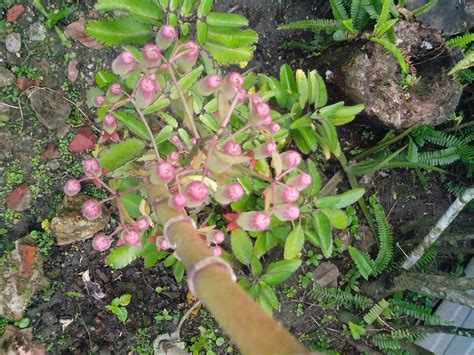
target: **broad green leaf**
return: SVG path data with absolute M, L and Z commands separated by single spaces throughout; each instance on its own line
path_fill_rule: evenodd
M 182 77 L 182 78 L 178 80 L 179 85 L 183 93 L 187 93 L 195 83 L 201 75 L 205 67 L 201 65 L 196 68 Z M 174 85 L 170 93 L 170 98 L 174 100 L 178 99 L 179 95 L 178 91 Z
M 340 199 L 339 202 L 333 207 L 339 209 L 344 208 L 356 202 L 363 196 L 365 192 L 365 188 L 357 188 L 345 192 L 336 196 Z
M 208 25 L 207 31 L 207 39 L 208 41 L 217 43 L 234 48 L 242 47 L 252 45 L 258 40 L 258 36 L 256 32 L 250 29 L 245 29 L 243 30 L 235 28 L 225 27 L 217 27 Z
M 181 0 L 171 0 L 169 6 L 169 10 L 173 12 L 178 8 L 180 1 Z
M 199 120 L 207 127 L 211 130 L 211 131 L 216 132 L 219 130 L 219 123 L 210 115 L 206 113 L 199 116 Z
M 206 111 L 208 113 L 213 113 L 218 110 L 217 109 L 218 105 L 217 104 L 217 98 L 213 98 L 213 99 L 209 101 L 205 106 L 204 104 L 204 111 Z
M 317 84 L 318 83 L 316 88 L 314 88 L 315 109 L 322 107 L 326 105 L 328 100 L 327 89 L 325 83 L 323 79 L 319 73 L 316 73 Z
M 299 69 L 296 72 L 296 77 L 297 89 L 299 96 L 299 104 L 301 108 L 304 108 L 306 104 L 308 101 L 308 81 L 306 76 L 303 70 Z
M 159 260 L 164 259 L 168 254 L 166 251 L 162 250 L 157 250 L 156 245 L 155 243 L 148 241 L 146 241 L 143 246 L 141 250 L 141 255 L 143 256 L 144 260 L 144 266 L 145 268 L 149 268 L 156 264 Z
M 217 62 L 223 65 L 232 64 L 236 64 L 241 62 L 250 60 L 253 53 L 254 47 L 247 46 L 243 47 L 235 48 L 230 48 L 220 44 L 207 41 L 205 46 L 211 53 Z
M 177 128 L 179 125 L 178 121 L 172 116 L 170 114 L 163 112 L 158 112 L 158 116 L 166 122 L 164 123 L 166 123 L 174 128 Z
M 252 257 L 251 266 L 252 274 L 255 276 L 257 276 L 261 274 L 263 269 L 262 265 L 260 261 L 256 256 Z
M 129 138 L 122 141 L 113 144 L 105 148 L 100 151 L 98 159 L 102 167 L 103 167 L 110 171 L 114 170 L 132 160 L 142 153 L 145 147 L 144 141 L 134 138 Z
M 191 12 L 194 0 L 183 0 L 180 9 L 180 15 L 184 17 L 189 17 L 191 14 Z
M 343 229 L 347 227 L 348 223 L 348 218 L 345 212 L 341 210 L 337 209 L 332 209 L 322 208 L 321 210 L 326 216 L 329 220 L 332 227 L 339 229 Z
M 297 129 L 303 127 L 311 127 L 312 121 L 312 120 L 310 117 L 306 116 L 304 117 L 302 117 L 296 120 L 291 124 L 289 128 L 292 129 Z
M 100 42 L 109 45 L 117 45 L 129 43 L 138 44 L 143 44 L 152 38 L 152 25 L 144 24 L 138 21 L 131 16 L 119 16 L 117 17 L 88 21 L 86 25 L 86 32 Z
M 110 10 L 119 10 L 127 12 L 142 17 L 154 20 L 160 20 L 163 15 L 163 10 L 152 0 L 98 0 L 94 8 L 99 11 Z
M 177 261 L 176 257 L 172 254 L 169 254 L 163 262 L 163 265 L 167 267 L 169 267 L 173 265 Z
M 146 140 L 150 140 L 145 124 L 138 118 L 128 113 L 121 111 L 116 111 L 112 113 L 126 128 L 139 137 Z
M 333 249 L 333 242 L 331 234 L 331 228 L 330 221 L 322 211 L 318 210 L 317 212 L 313 214 L 313 225 L 319 241 L 320 247 L 322 251 L 324 256 L 327 258 L 331 257 Z
M 249 291 L 251 284 L 248 278 L 246 277 L 241 277 L 237 282 L 238 285 L 244 289 L 244 290 Z
M 173 273 L 177 281 L 180 282 L 183 280 L 185 269 L 185 267 L 182 261 L 178 260 L 177 262 L 173 264 Z
M 279 307 L 279 302 L 277 297 L 273 289 L 273 288 L 263 281 L 260 281 L 260 295 L 270 304 L 273 309 L 278 309 Z
M 163 95 L 160 96 L 160 97 L 149 106 L 145 109 L 144 108 L 143 112 L 145 115 L 159 111 L 165 108 L 170 105 L 170 100 L 166 97 Z
M 286 64 L 283 64 L 280 68 L 280 81 L 283 87 L 287 90 L 291 92 L 297 92 L 297 88 L 295 76 L 293 71 L 290 65 Z
M 372 274 L 373 270 L 368 260 L 369 258 L 367 254 L 361 252 L 357 249 L 349 245 L 348 250 L 350 255 L 357 267 L 357 268 L 364 279 L 368 280 L 369 276 Z
M 284 251 L 284 259 L 289 260 L 299 257 L 300 252 L 303 247 L 305 239 L 304 232 L 300 224 L 289 234 L 285 244 Z
M 349 116 L 345 117 L 333 117 L 329 119 L 331 123 L 335 126 L 341 126 L 347 124 L 351 122 L 355 119 L 355 116 Z
M 129 215 L 133 218 L 137 218 L 141 216 L 141 214 L 139 210 L 139 206 L 142 199 L 142 197 L 137 193 L 130 193 L 124 195 L 120 197 L 120 199 L 125 209 Z
M 367 330 L 362 326 L 356 323 L 350 322 L 349 323 L 349 328 L 352 336 L 354 340 L 358 340 L 363 336 L 366 334 Z
M 271 316 L 273 311 L 273 309 L 271 305 L 266 298 L 265 296 L 260 293 L 257 294 L 256 299 L 257 302 L 267 314 Z M 260 286 L 259 289 L 260 291 Z
M 213 5 L 213 0 L 201 0 L 199 4 L 199 6 L 197 10 L 197 15 L 199 19 L 208 15 L 212 9 Z
M 297 129 L 297 130 L 303 139 L 310 151 L 314 151 L 318 148 L 316 136 L 314 132 L 312 127 L 302 127 Z
M 243 264 L 248 265 L 251 263 L 253 254 L 253 247 L 252 242 L 249 237 L 247 233 L 241 229 L 236 229 L 231 232 L 231 245 L 233 253 L 238 260 Z
M 237 14 L 225 13 L 216 12 L 212 12 L 207 15 L 206 20 L 207 24 L 212 26 L 227 27 L 241 27 L 248 26 L 248 20 L 243 16 Z
M 350 116 L 354 116 L 364 110 L 365 106 L 362 104 L 357 104 L 359 105 L 348 106 L 344 106 L 333 113 L 332 117 L 337 118 L 342 118 Z
M 335 196 L 329 196 L 323 197 L 317 200 L 315 204 L 316 207 L 321 208 L 335 208 L 335 207 L 338 203 L 340 200 L 340 199 L 337 195 Z
M 288 279 L 294 271 L 295 271 L 299 268 L 302 262 L 300 259 L 293 259 L 291 260 L 283 260 L 279 261 L 269 264 L 264 275 L 261 277 L 261 281 L 263 281 L 270 286 L 274 286 L 280 284 Z
M 319 192 L 321 188 L 321 177 L 317 169 L 316 164 L 313 160 L 308 160 L 307 163 L 308 168 L 308 172 L 311 176 L 312 180 L 310 194 L 312 196 L 316 196 Z
M 274 95 L 278 105 L 282 107 L 286 107 L 288 100 L 288 94 L 286 90 L 281 84 L 278 80 L 272 77 L 268 77 L 268 83 L 270 88 L 274 91 L 275 95 Z
M 102 69 L 97 72 L 95 77 L 96 79 L 96 83 L 98 87 L 103 88 L 112 83 L 116 82 L 118 80 L 117 79 L 116 75 L 108 71 Z
M 304 154 L 309 154 L 311 150 L 302 134 L 301 135 L 300 130 L 293 130 L 292 133 L 293 138 L 299 150 Z
M 197 25 L 197 40 L 199 45 L 203 45 L 207 42 L 208 27 L 206 23 L 201 21 L 202 20 L 197 20 L 196 27 Z
M 130 303 L 132 296 L 129 294 L 124 294 L 120 296 L 119 300 L 119 304 L 122 306 L 126 306 Z
M 128 265 L 140 256 L 140 248 L 132 245 L 122 245 L 112 249 L 109 255 L 106 259 L 106 262 L 111 268 L 116 269 L 122 268 Z
M 164 126 L 155 137 L 155 143 L 158 145 L 168 140 L 169 138 L 173 133 L 173 127 L 169 125 L 165 126 Z
M 313 114 L 313 118 L 317 117 L 321 117 L 328 118 L 330 117 L 336 112 L 343 107 L 344 107 L 344 103 L 345 102 L 341 101 L 334 104 L 320 108 L 318 112 L 314 115 Z

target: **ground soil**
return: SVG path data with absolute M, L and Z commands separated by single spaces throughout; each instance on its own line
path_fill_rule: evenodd
M 67 246 L 51 248 L 45 263 L 45 274 L 49 280 L 48 286 L 34 297 L 26 315 L 31 319 L 36 339 L 45 344 L 50 354 L 82 354 L 87 353 L 110 354 L 126 354 L 133 344 L 137 345 L 139 330 L 148 332 L 148 341 L 164 331 L 173 331 L 179 318 L 188 309 L 186 284 L 176 282 L 170 269 L 160 265 L 145 270 L 140 260 L 121 270 L 113 270 L 105 265 L 105 254 L 92 250 L 89 241 Z M 286 40 L 296 37 L 303 40 L 310 40 L 312 35 L 296 32 L 283 32 L 276 30 L 278 24 L 297 19 L 325 16 L 327 9 L 326 1 L 285 1 L 267 0 L 261 1 L 243 0 L 235 8 L 232 1 L 218 1 L 217 9 L 223 11 L 230 10 L 245 14 L 260 37 L 255 57 L 248 66 L 269 74 L 275 74 L 282 63 L 288 63 L 296 67 L 303 65 L 307 54 L 294 50 L 288 50 L 281 47 Z M 368 179 L 367 187 L 370 194 L 377 193 L 389 215 L 389 220 L 397 232 L 413 221 L 436 220 L 451 202 L 452 198 L 435 178 L 429 187 L 424 187 L 409 171 L 397 170 L 386 174 L 377 173 Z M 66 89 L 78 96 L 71 98 L 83 108 L 86 88 L 93 83 L 95 71 L 105 66 L 116 52 L 110 48 L 95 52 L 75 42 L 71 50 L 62 47 L 52 31 L 47 35 L 54 39 L 22 52 L 20 59 L 6 52 L 0 55 L 9 68 L 23 64 L 38 68 L 43 78 L 40 84 L 60 91 L 61 84 L 67 81 L 67 63 L 64 59 L 67 54 L 75 52 L 83 77 Z M 341 331 L 334 318 L 307 297 L 307 290 L 301 287 L 298 275 L 294 275 L 279 291 L 281 310 L 274 315 L 307 345 L 317 342 L 325 334 L 332 340 L 330 346 L 343 353 L 354 353 L 353 347 L 341 338 Z M 59 143 L 56 134 L 41 127 L 30 110 L 26 109 L 22 132 L 14 134 L 12 154 L 26 170 L 25 177 L 29 183 L 41 185 L 30 166 L 32 153 L 39 154 L 48 142 Z M 61 178 L 52 181 L 44 191 L 35 198 L 30 209 L 23 213 L 18 222 L 8 224 L 9 234 L 0 242 L 3 246 L 21 236 L 28 230 L 38 228 L 43 219 L 50 217 L 50 211 L 60 200 L 61 181 L 69 174 L 62 166 L 52 173 Z M 383 136 L 385 129 L 369 120 L 362 118 L 340 130 L 344 148 L 369 147 Z M 199 334 L 198 326 L 219 329 L 206 311 L 202 309 L 194 320 L 186 322 L 182 332 L 185 342 Z M 104 306 L 123 293 L 132 294 L 132 302 L 128 307 L 129 321 L 124 325 Z M 75 2 L 79 9 L 68 21 L 59 23 L 61 27 L 81 17 L 87 17 L 95 1 Z M 106 296 L 94 299 L 94 290 L 85 289 L 81 274 L 88 270 L 91 278 Z M 13 26 L 16 31 L 24 33 L 37 14 L 30 11 L 26 16 Z M 166 309 L 173 315 L 171 320 L 158 322 L 153 317 Z M 347 268 L 348 258 L 333 260 L 342 269 Z M 214 349 L 220 353 L 231 344 L 226 338 L 224 345 Z M 300 275 L 313 271 L 314 267 L 304 265 Z M 305 312 L 299 315 L 295 309 L 299 303 L 303 303 Z M 77 127 L 90 124 L 86 118 L 80 118 Z M 374 132 L 372 139 L 364 139 L 362 132 Z M 292 286 L 298 290 L 295 295 L 287 296 Z M 329 164 L 327 175 L 336 169 L 334 164 Z M 330 97 L 334 102 L 344 98 Z M 163 288 L 159 294 L 156 290 L 157 286 Z M 225 336 L 218 329 L 217 336 Z M 321 327 L 321 316 L 326 318 Z M 16 122 L 21 119 L 14 113 Z M 86 111 L 91 118 L 93 113 Z

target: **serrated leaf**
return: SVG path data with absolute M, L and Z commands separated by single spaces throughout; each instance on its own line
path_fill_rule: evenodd
M 357 188 L 345 192 L 341 194 L 337 195 L 336 195 L 339 199 L 338 203 L 335 204 L 334 208 L 338 208 L 339 209 L 344 208 L 356 202 L 363 196 L 365 192 L 365 188 Z
M 316 164 L 313 160 L 308 160 L 307 164 L 308 168 L 308 172 L 311 176 L 312 180 L 310 194 L 312 196 L 316 196 L 319 192 L 321 188 L 321 177 L 317 169 Z
M 245 29 L 243 30 L 235 28 L 223 27 L 217 27 L 208 25 L 207 30 L 207 41 L 218 43 L 233 48 L 243 47 L 248 46 L 253 44 L 257 41 L 258 37 L 257 33 L 250 29 Z
M 247 61 L 251 59 L 253 54 L 254 47 L 248 47 L 250 46 L 235 48 L 230 48 L 213 42 L 207 41 L 205 46 L 211 53 L 217 62 L 223 65 L 232 64 L 237 64 L 241 62 Z
M 332 227 L 339 229 L 343 229 L 347 227 L 348 223 L 348 218 L 345 212 L 341 210 L 337 209 L 332 209 L 322 208 L 321 210 L 326 216 L 329 220 Z
M 206 20 L 207 24 L 212 26 L 225 27 L 241 27 L 248 26 L 248 20 L 243 16 L 237 14 L 225 13 L 216 12 L 212 12 L 207 15 Z
M 300 224 L 296 228 L 292 230 L 287 239 L 285 243 L 284 252 L 284 256 L 285 260 L 290 260 L 299 257 L 300 252 L 303 247 L 305 239 L 304 232 Z
M 279 302 L 277 297 L 273 289 L 273 288 L 263 281 L 261 281 L 260 284 L 260 294 L 269 304 L 273 309 L 278 309 L 279 307 Z
M 212 9 L 213 5 L 213 0 L 201 0 L 197 10 L 197 15 L 199 19 L 208 15 Z
M 158 261 L 166 257 L 168 254 L 166 251 L 162 250 L 157 250 L 156 244 L 149 241 L 146 241 L 143 246 L 141 250 L 141 255 L 143 256 L 144 260 L 144 266 L 145 268 L 149 268 L 156 264 Z
M 144 108 L 143 112 L 145 115 L 159 111 L 165 108 L 170 105 L 170 100 L 166 97 L 163 95 L 160 96 L 160 97 L 149 106 L 145 109 Z
M 367 330 L 362 326 L 358 324 L 351 322 L 349 322 L 349 328 L 352 336 L 354 340 L 359 340 L 361 337 L 362 336 L 366 334 Z
M 316 232 L 320 247 L 325 257 L 328 258 L 332 255 L 333 247 L 333 242 L 331 234 L 331 228 L 330 221 L 322 211 L 318 210 L 317 212 L 313 214 L 313 219 L 312 219 L 315 232 Z
M 111 45 L 117 45 L 129 43 L 138 44 L 143 44 L 152 38 L 152 29 L 151 25 L 142 23 L 138 21 L 131 16 L 119 16 L 117 17 L 87 21 L 86 30 L 88 34 L 104 44 Z
M 119 300 L 119 304 L 122 306 L 126 306 L 130 303 L 132 296 L 129 294 L 124 294 L 120 296 Z
M 279 261 L 269 264 L 264 275 L 261 277 L 261 281 L 265 282 L 268 286 L 274 286 L 280 284 L 288 279 L 292 274 L 294 272 L 299 268 L 302 262 L 300 259 L 293 259 L 291 260 L 283 260 Z
M 132 245 L 122 245 L 112 249 L 109 255 L 106 259 L 106 262 L 111 268 L 116 269 L 122 268 L 128 265 L 140 256 L 140 248 Z
M 296 82 L 295 75 L 290 65 L 286 64 L 283 64 L 280 68 L 280 81 L 283 87 L 287 90 L 291 92 L 297 92 L 297 87 Z
M 142 17 L 149 19 L 156 20 L 160 20 L 163 15 L 163 11 L 154 1 L 150 0 L 98 0 L 95 6 L 96 11 L 115 10 L 119 10 L 123 11 Z
M 96 77 L 96 83 L 98 87 L 103 88 L 112 83 L 116 82 L 118 80 L 117 79 L 116 75 L 108 71 L 104 70 L 99 70 L 96 74 L 95 79 Z
M 296 77 L 297 89 L 299 96 L 298 101 L 301 108 L 304 108 L 306 104 L 308 101 L 308 81 L 306 75 L 303 70 L 299 69 L 296 72 Z
M 297 129 L 310 151 L 314 151 L 316 150 L 318 146 L 316 136 L 314 132 L 312 127 L 302 127 Z
M 168 140 L 173 133 L 173 127 L 169 125 L 166 126 L 165 125 L 155 137 L 155 143 L 158 145 Z
M 364 279 L 368 280 L 369 276 L 372 274 L 373 270 L 368 260 L 369 258 L 367 254 L 361 252 L 355 248 L 349 245 L 348 250 L 350 255 L 361 275 Z
M 252 242 L 250 238 L 246 232 L 239 228 L 232 231 L 231 234 L 231 245 L 232 251 L 235 256 L 242 264 L 246 265 L 250 265 L 252 260 L 253 252 L 253 247 Z
M 255 276 L 257 276 L 261 274 L 263 270 L 263 269 L 262 265 L 259 259 L 255 256 L 253 258 L 252 256 L 251 266 L 252 274 Z
M 302 117 L 296 120 L 291 124 L 289 128 L 292 129 L 296 129 L 304 127 L 311 127 L 312 122 L 313 122 L 311 118 L 307 116 L 303 117 Z
M 182 77 L 182 78 L 178 80 L 179 85 L 183 93 L 187 93 L 195 83 L 201 75 L 204 69 L 204 65 L 201 65 L 196 68 Z M 178 99 L 179 95 L 178 91 L 175 86 L 173 86 L 170 93 L 170 98 L 174 100 Z
M 100 151 L 98 159 L 102 167 L 103 167 L 110 171 L 114 170 L 130 161 L 136 157 L 144 151 L 145 145 L 143 141 L 135 138 L 130 138 L 113 144 L 105 148 Z
M 145 124 L 138 118 L 128 113 L 121 111 L 114 111 L 113 114 L 126 128 L 139 137 L 146 140 L 150 140 Z

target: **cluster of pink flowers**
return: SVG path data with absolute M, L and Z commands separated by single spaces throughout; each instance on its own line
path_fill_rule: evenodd
M 311 176 L 298 169 L 302 159 L 299 153 L 292 150 L 279 154 L 273 135 L 280 130 L 280 125 L 272 119 L 270 107 L 258 93 L 249 93 L 243 88 L 244 80 L 240 73 L 230 72 L 223 78 L 214 74 L 203 77 L 194 85 L 193 90 L 202 97 L 213 95 L 227 101 L 228 113 L 214 112 L 221 126 L 212 138 L 199 142 L 200 137 L 195 135 L 192 144 L 200 144 L 204 156 L 198 166 L 184 163 L 191 150 L 177 135 L 172 135 L 168 140 L 177 150 L 145 166 L 150 172 L 149 182 L 156 185 L 166 185 L 170 193 L 168 204 L 173 209 L 198 208 L 213 200 L 222 205 L 228 205 L 241 199 L 246 191 L 230 171 L 234 168 L 243 167 L 250 173 L 256 160 L 271 158 L 275 175 L 273 179 L 267 178 L 269 185 L 263 195 L 267 201 L 266 210 L 240 213 L 236 223 L 245 230 L 264 230 L 269 229 L 272 215 L 282 221 L 291 221 L 299 218 L 300 212 L 297 202 L 300 197 L 300 192 L 311 184 Z M 112 112 L 132 101 L 138 111 L 154 103 L 162 89 L 157 82 L 157 76 L 171 70 L 186 74 L 196 63 L 200 54 L 200 47 L 193 41 L 178 43 L 176 29 L 166 24 L 158 32 L 155 43 L 144 45 L 139 59 L 132 52 L 123 52 L 112 63 L 112 71 L 125 80 L 137 71 L 141 74 L 132 93 L 128 94 L 119 83 L 111 83 L 105 95 L 93 98 L 95 106 L 108 108 L 101 124 L 105 134 L 116 134 L 120 126 Z M 82 212 L 84 217 L 91 220 L 100 217 L 103 203 L 121 197 L 118 193 L 110 189 L 101 178 L 102 170 L 97 159 L 88 159 L 83 162 L 85 177 L 79 180 L 71 179 L 66 182 L 64 192 L 71 197 L 79 192 L 81 181 L 92 179 L 110 191 L 112 197 L 102 201 L 91 199 L 83 203 Z M 111 246 L 113 235 L 120 233 L 117 244 L 141 245 L 141 234 L 153 225 L 149 216 L 143 216 L 131 223 L 122 222 L 110 236 L 99 232 L 92 241 L 93 248 L 102 252 Z M 258 133 L 263 142 L 245 151 L 228 128 L 232 110 L 245 103 L 248 110 L 248 122 L 244 128 Z M 206 234 L 206 242 L 216 256 L 221 254 L 220 244 L 226 239 L 222 231 L 214 231 Z M 169 242 L 162 236 L 156 239 L 157 249 L 170 249 Z M 168 59 L 161 53 L 174 44 L 174 48 Z

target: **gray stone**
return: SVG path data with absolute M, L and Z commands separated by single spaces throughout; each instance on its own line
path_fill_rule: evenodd
M 44 285 L 46 280 L 43 275 L 43 261 L 40 254 L 37 252 L 37 248 L 22 244 L 21 240 L 16 241 L 16 249 L 6 256 L 1 259 L 0 264 L 0 316 L 8 319 L 17 320 L 21 319 L 32 296 L 36 292 Z
M 38 21 L 38 22 L 33 23 L 28 29 L 28 36 L 30 41 L 36 41 L 40 42 L 46 39 L 47 32 L 45 28 L 42 23 Z
M 8 34 L 5 39 L 5 45 L 8 52 L 12 53 L 16 53 L 20 51 L 21 47 L 21 35 L 18 33 L 14 32 L 9 34 Z
M 313 281 L 323 287 L 337 287 L 337 280 L 340 273 L 336 265 L 330 262 L 322 262 L 314 271 L 312 277 Z
M 65 245 L 73 243 L 77 241 L 89 239 L 96 233 L 103 229 L 107 224 L 111 215 L 108 209 L 104 206 L 102 206 L 102 215 L 98 218 L 94 220 L 88 220 L 82 216 L 81 208 L 83 203 L 91 197 L 83 195 L 79 195 L 71 197 L 66 196 L 64 201 L 58 210 L 57 216 L 52 220 L 50 228 L 53 235 L 56 237 L 57 245 Z
M 51 130 L 60 128 L 66 126 L 66 122 L 71 112 L 71 105 L 58 94 L 52 91 L 43 89 L 45 90 L 39 90 L 33 93 L 30 99 L 31 107 L 36 114 L 40 122 L 46 127 Z
M 15 75 L 3 66 L 0 66 L 0 88 L 8 86 L 13 84 L 15 80 Z

